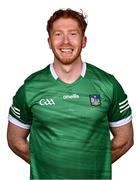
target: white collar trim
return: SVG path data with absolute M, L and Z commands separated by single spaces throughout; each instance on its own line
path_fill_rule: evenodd
M 86 73 L 86 64 L 87 63 L 83 62 L 83 67 L 82 68 L 81 75 L 84 79 L 84 77 Z
M 52 75 L 55 80 L 59 79 L 58 78 L 58 75 L 56 74 L 53 64 L 54 63 L 50 64 L 50 70 Z M 83 62 L 83 68 L 82 66 L 81 76 L 84 77 L 86 73 L 86 64 L 87 63 Z
M 56 74 L 53 64 L 54 63 L 50 64 L 50 70 L 52 75 L 55 80 L 59 79 L 58 78 L 58 75 Z

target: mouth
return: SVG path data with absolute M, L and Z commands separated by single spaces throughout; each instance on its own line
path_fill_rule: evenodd
M 73 50 L 74 49 L 68 48 L 61 48 L 60 51 L 65 54 L 72 54 Z

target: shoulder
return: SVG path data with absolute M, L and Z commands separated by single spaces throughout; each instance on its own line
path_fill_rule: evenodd
M 113 83 L 116 79 L 115 78 L 113 75 L 99 68 L 94 65 L 87 63 L 86 62 L 87 66 L 87 70 L 88 76 L 92 78 L 93 79 L 101 81 L 104 81 L 102 82 L 107 81 L 108 82 L 109 81 Z
M 118 91 L 119 92 L 123 92 L 123 89 L 121 85 L 115 77 L 115 76 L 95 66 L 91 64 L 87 64 L 87 76 L 86 76 L 89 81 L 94 85 L 92 86 L 95 86 L 101 89 L 109 94 L 113 95 L 114 93 L 114 92 Z
M 35 72 L 30 75 L 25 79 L 24 84 L 28 84 L 42 80 L 42 79 L 47 77 L 47 75 L 48 77 L 50 73 L 49 72 L 49 64 L 48 66 L 40 70 Z

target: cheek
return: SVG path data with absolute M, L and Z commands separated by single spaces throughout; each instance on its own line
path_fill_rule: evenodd
M 52 48 L 58 46 L 60 43 L 61 45 L 61 40 L 57 39 L 56 40 L 53 38 L 49 38 L 48 41 L 49 47 Z
M 81 41 L 77 41 L 77 43 L 75 43 L 75 46 L 80 49 L 84 47 L 85 46 L 83 42 Z
M 57 47 L 59 47 L 62 43 L 63 45 L 63 41 L 61 40 L 55 40 L 57 41 L 52 41 L 52 46 L 56 48 Z

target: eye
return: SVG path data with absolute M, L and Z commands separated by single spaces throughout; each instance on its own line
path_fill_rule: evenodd
M 54 35 L 57 37 L 61 36 L 61 33 L 60 32 L 56 32 Z
M 58 31 L 56 31 L 55 33 L 54 31 L 53 37 L 56 39 L 62 39 L 63 37 L 63 33 Z
M 73 36 L 76 36 L 78 34 L 75 32 L 71 32 L 72 37 Z

